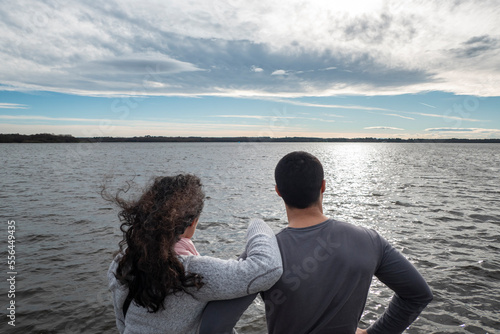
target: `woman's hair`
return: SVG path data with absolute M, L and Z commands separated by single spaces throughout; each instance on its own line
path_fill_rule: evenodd
M 123 255 L 120 260 L 115 275 L 120 282 L 128 287 L 130 295 L 137 304 L 148 309 L 149 312 L 156 312 L 160 309 L 164 309 L 163 301 L 167 295 L 179 292 L 187 292 L 188 287 L 202 288 L 203 284 L 201 276 L 194 273 L 186 273 L 182 264 L 174 251 L 174 246 L 187 227 L 201 214 L 204 203 L 204 195 L 200 178 L 186 173 L 171 177 L 161 177 L 155 178 L 153 183 L 138 200 L 127 201 L 119 197 L 119 193 L 109 199 L 116 203 L 121 209 L 119 216 L 124 239 L 119 243 L 120 251 Z

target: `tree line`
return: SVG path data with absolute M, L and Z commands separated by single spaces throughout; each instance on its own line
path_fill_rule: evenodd
M 306 137 L 283 137 L 279 138 L 267 137 L 174 137 L 160 136 L 118 137 L 75 137 L 71 135 L 59 135 L 42 133 L 40 134 L 27 135 L 17 134 L 0 134 L 0 143 L 69 143 L 92 142 L 384 142 L 407 143 L 423 143 L 427 142 L 438 143 L 500 143 L 500 139 L 463 139 L 459 138 L 439 139 L 422 139 L 418 138 L 412 139 L 390 138 L 375 138 L 371 137 L 361 138 L 328 138 Z

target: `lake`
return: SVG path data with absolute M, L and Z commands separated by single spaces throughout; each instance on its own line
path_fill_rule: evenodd
M 100 196 L 100 186 L 105 183 L 110 190 L 116 190 L 131 182 L 132 188 L 125 196 L 135 196 L 153 176 L 193 173 L 201 177 L 207 198 L 197 231 L 193 240 L 201 254 L 225 258 L 237 258 L 244 246 L 245 229 L 250 218 L 263 218 L 276 232 L 287 225 L 284 206 L 274 190 L 274 167 L 281 157 L 291 151 L 304 150 L 316 155 L 323 163 L 327 188 L 324 197 L 325 214 L 333 218 L 375 229 L 407 257 L 427 280 L 434 294 L 434 300 L 406 333 L 500 333 L 500 144 L 367 143 L 82 143 L 78 144 L 0 144 L 2 167 L 0 171 L 0 215 L 2 219 L 2 271 L 0 289 L 3 333 L 116 333 L 114 314 L 107 286 L 106 271 L 121 239 L 117 210 Z M 393 293 L 374 279 L 361 324 L 366 327 L 382 313 Z M 238 323 L 239 333 L 266 333 L 262 302 L 257 299 Z M 8 280 L 8 222 L 15 221 L 15 298 L 7 297 L 11 286 Z M 15 300 L 15 327 L 7 325 L 6 309 L 11 300 Z

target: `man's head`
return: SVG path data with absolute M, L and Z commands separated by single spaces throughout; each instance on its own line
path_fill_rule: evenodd
M 323 184 L 324 176 L 323 168 L 319 160 L 308 152 L 296 151 L 285 155 L 278 163 L 275 169 L 275 178 L 277 190 L 287 206 L 300 209 L 307 208 L 318 202 Z

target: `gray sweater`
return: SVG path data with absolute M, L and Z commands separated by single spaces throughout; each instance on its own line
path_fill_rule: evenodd
M 112 262 L 108 271 L 109 288 L 112 294 L 117 326 L 120 334 L 145 333 L 173 333 L 177 334 L 190 333 L 197 333 L 203 309 L 209 301 L 235 298 L 269 289 L 281 276 L 283 272 L 280 253 L 274 233 L 262 220 L 252 219 L 247 230 L 246 258 L 238 260 L 224 260 L 206 256 L 179 256 L 187 272 L 192 272 L 202 275 L 205 285 L 199 290 L 191 289 L 192 296 L 186 293 L 178 293 L 174 295 L 168 295 L 164 302 L 165 310 L 161 310 L 155 313 L 150 313 L 144 308 L 139 306 L 132 302 L 124 320 L 122 308 L 129 290 L 117 280 L 113 274 L 117 271 L 119 255 Z

